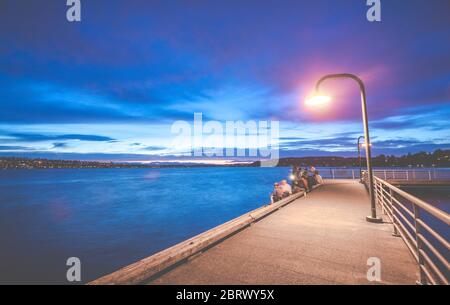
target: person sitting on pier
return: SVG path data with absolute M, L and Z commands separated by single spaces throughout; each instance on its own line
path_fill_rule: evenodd
M 294 178 L 291 183 L 292 193 L 294 194 L 299 192 L 303 190 L 300 178 L 295 175 Z
M 281 183 L 280 187 L 282 191 L 282 194 L 283 198 L 287 197 L 292 194 L 292 190 L 291 186 L 287 183 L 287 180 L 282 180 Z
M 307 176 L 306 178 L 308 182 L 308 185 L 309 191 L 312 191 L 313 186 L 317 184 L 315 179 L 314 178 L 314 173 L 315 169 L 312 165 L 309 172 L 307 172 Z M 311 170 L 314 169 L 314 171 Z
M 271 195 L 271 203 L 274 203 L 282 199 L 283 197 L 283 193 L 282 189 L 279 184 L 280 183 L 274 183 L 274 189 Z
M 308 173 L 306 169 L 302 171 L 301 172 L 301 180 L 304 188 L 306 192 L 309 192 L 310 191 L 310 187 L 308 181 Z
M 299 171 L 297 166 L 293 166 L 290 178 L 291 180 L 291 186 L 292 192 L 293 194 L 297 193 L 301 191 L 301 186 L 299 182 Z
M 316 184 L 322 184 L 324 183 L 323 179 L 317 170 L 315 170 L 314 173 L 314 179 L 316 182 Z

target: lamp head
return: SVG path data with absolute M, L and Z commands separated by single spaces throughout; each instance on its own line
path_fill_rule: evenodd
M 366 143 L 360 143 L 360 147 L 365 148 L 367 148 L 367 146 L 372 147 L 372 143 L 371 142 L 368 146 Z
M 331 101 L 331 97 L 323 95 L 315 95 L 310 98 L 308 98 L 305 102 L 306 105 L 311 106 L 321 106 L 326 105 Z

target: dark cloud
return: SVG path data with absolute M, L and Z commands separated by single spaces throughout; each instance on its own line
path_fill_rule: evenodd
M 151 156 L 146 154 L 125 154 L 103 153 L 63 153 L 59 152 L 41 151 L 37 150 L 35 151 L 13 152 L 4 151 L 0 151 L 0 156 L 11 157 L 9 156 L 14 156 L 30 158 L 42 158 L 58 160 L 84 160 L 107 161 L 138 161 L 147 160 L 164 159 L 165 157 L 155 155 Z M 168 156 L 167 158 L 171 159 L 177 156 Z
M 142 148 L 142 150 L 151 151 L 158 151 L 166 149 L 166 147 L 158 146 L 148 146 L 144 148 Z
M 184 2 L 136 0 L 132 2 L 91 0 L 83 8 L 83 22 L 75 24 L 65 20 L 65 1 L 46 1 L 2 0 L 0 6 L 0 122 L 12 130 L 17 124 L 124 123 L 129 124 L 171 122 L 175 120 L 192 121 L 194 111 L 203 112 L 213 108 L 216 113 L 204 115 L 203 120 L 214 119 L 225 112 L 249 119 L 267 119 L 300 123 L 309 122 L 360 122 L 361 116 L 359 92 L 355 82 L 329 81 L 322 88 L 334 97 L 329 109 L 315 112 L 302 106 L 303 96 L 311 91 L 316 80 L 325 73 L 350 72 L 360 75 L 367 86 L 370 126 L 397 134 L 403 129 L 422 129 L 422 137 L 428 137 L 423 131 L 449 130 L 449 113 L 438 109 L 450 109 L 450 20 L 448 16 L 450 5 L 448 0 L 421 1 L 412 0 L 406 5 L 400 1 L 383 2 L 383 22 L 375 25 L 364 18 L 367 10 L 365 2 L 319 0 L 315 1 L 204 1 Z M 281 137 L 283 148 L 291 152 L 298 148 L 313 151 L 354 148 L 358 133 L 340 133 L 324 132 L 315 141 L 298 137 Z M 110 142 L 118 141 L 108 137 L 92 135 L 55 135 L 14 133 L 16 142 L 51 141 L 55 143 L 72 140 Z M 415 149 L 436 143 L 377 143 L 390 151 L 401 151 L 406 144 Z M 242 88 L 250 90 L 249 98 L 238 99 Z M 148 151 L 158 151 L 159 146 L 149 146 Z M 385 119 L 399 116 L 394 120 Z
M 101 102 L 89 98 L 78 105 L 69 97 L 49 101 L 47 97 L 37 96 L 25 87 L 8 94 L 0 94 L 3 110 L 0 114 L 0 121 L 11 123 L 18 122 L 31 123 L 127 121 L 174 119 L 186 119 L 186 113 L 176 111 L 167 106 L 203 98 L 214 104 L 214 97 L 205 92 L 212 89 L 220 90 L 224 85 L 267 87 L 273 89 L 267 98 L 276 106 L 276 99 L 300 90 L 309 91 L 322 73 L 349 71 L 359 74 L 367 82 L 369 108 L 372 118 L 378 119 L 412 106 L 430 102 L 441 104 L 450 101 L 449 75 L 450 65 L 449 19 L 447 15 L 449 4 L 447 0 L 434 0 L 432 5 L 421 1 L 409 1 L 407 7 L 396 0 L 383 4 L 384 21 L 376 28 L 364 18 L 367 8 L 364 2 L 356 4 L 345 1 L 288 1 L 277 3 L 256 1 L 212 3 L 208 1 L 171 3 L 136 0 L 131 4 L 111 0 L 105 9 L 104 1 L 93 0 L 83 7 L 83 22 L 76 24 L 66 22 L 64 13 L 66 8 L 65 3 L 5 0 L 0 13 L 0 80 L 0 86 L 7 89 L 9 84 L 18 81 L 39 81 L 57 87 L 53 90 L 69 90 L 104 99 L 116 107 L 107 107 Z M 248 113 L 248 117 L 263 118 L 276 117 L 282 120 L 294 121 L 315 119 L 309 115 L 298 113 L 298 101 L 293 97 L 283 111 L 278 112 L 262 99 L 258 103 L 262 106 Z M 337 98 L 340 106 L 327 117 L 342 120 L 360 120 L 359 98 L 356 86 L 348 84 L 345 88 L 352 93 Z M 237 110 L 241 105 L 232 101 Z
M 355 137 L 332 137 L 334 138 L 320 139 L 296 140 L 287 142 L 280 145 L 280 148 L 286 148 L 302 146 L 307 146 L 311 145 L 319 147 L 323 147 L 327 146 L 331 147 L 342 146 L 354 145 L 356 148 L 356 141 L 357 141 Z
M 302 156 L 325 156 L 329 155 L 350 156 L 354 156 L 357 150 L 355 139 L 342 137 L 344 138 L 297 141 L 280 145 L 280 154 L 283 156 L 293 156 L 297 155 Z M 439 143 L 432 141 L 423 141 L 416 139 L 390 139 L 392 140 L 372 141 L 372 151 L 374 155 L 383 154 L 388 154 L 399 155 L 423 151 L 431 152 L 437 149 L 450 149 L 450 139 L 446 139 L 446 141 Z
M 31 151 L 35 149 L 31 148 L 22 146 L 0 146 L 0 151 L 12 151 L 16 150 L 25 151 Z
M 140 123 L 145 122 L 160 122 L 178 120 L 191 120 L 194 112 L 166 108 L 169 103 L 158 103 L 150 97 L 141 105 L 136 105 L 118 97 L 103 93 L 103 95 L 76 87 L 71 84 L 67 86 L 52 82 L 38 82 L 14 77 L 10 78 L 3 76 L 0 70 L 0 103 L 2 107 L 0 113 L 0 122 L 12 124 L 27 123 L 92 123 L 115 122 Z
M 96 135 L 69 134 L 59 135 L 47 135 L 32 133 L 13 133 L 8 135 L 9 137 L 13 137 L 15 142 L 35 142 L 44 141 L 65 140 L 69 140 L 92 141 L 97 141 L 101 142 L 110 141 L 114 141 L 115 139 L 109 137 Z
M 302 140 L 306 140 L 306 138 L 300 137 L 280 137 L 279 140 L 284 141 L 293 141 Z
M 64 148 L 68 146 L 67 143 L 57 142 L 58 143 L 53 143 L 53 148 Z
M 428 103 L 421 106 L 408 108 L 403 110 L 401 115 L 375 121 L 370 123 L 371 127 L 387 130 L 416 129 L 422 128 L 430 130 L 441 130 L 450 128 L 450 121 L 445 118 L 450 117 L 450 101 L 442 105 L 438 104 Z

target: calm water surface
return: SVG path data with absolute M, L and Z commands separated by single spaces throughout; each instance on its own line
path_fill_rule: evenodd
M 189 169 L 65 169 L 43 170 L 0 170 L 0 283 L 66 283 L 66 260 L 70 257 L 79 257 L 82 265 L 82 281 L 87 282 L 159 251 L 267 203 L 274 182 L 286 178 L 290 172 L 290 168 L 193 168 Z M 441 195 L 422 194 L 426 197 L 434 196 L 433 202 L 448 210 L 450 204 L 448 192 Z
M 213 227 L 267 203 L 273 182 L 287 177 L 290 170 L 286 168 L 197 168 L 193 169 L 66 169 L 44 170 L 0 170 L 0 282 L 35 283 L 66 283 L 66 258 L 77 257 L 82 261 L 82 282 L 94 279 Z

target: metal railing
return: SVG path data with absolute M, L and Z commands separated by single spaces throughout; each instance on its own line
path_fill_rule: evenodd
M 392 185 L 376 176 L 374 178 L 374 190 L 376 194 L 376 201 L 381 207 L 384 214 L 388 216 L 392 223 L 394 228 L 394 235 L 401 236 L 404 241 L 419 265 L 420 277 L 419 283 L 423 284 L 449 284 L 450 267 L 449 262 L 450 245 L 448 239 L 450 220 L 449 214 Z M 443 234 L 438 232 L 439 230 L 432 227 L 432 222 L 436 225 L 436 221 L 440 224 Z
M 330 168 L 322 169 L 319 168 L 319 174 L 325 179 L 360 179 L 360 174 L 359 169 L 334 168 Z
M 415 181 L 419 180 L 423 181 L 444 180 L 450 180 L 450 171 L 448 170 L 433 169 L 427 170 L 417 170 L 413 169 L 407 170 L 394 169 L 392 170 L 374 170 L 374 176 L 381 178 L 385 180 L 398 180 Z
M 423 181 L 446 180 L 450 180 L 450 170 L 442 169 L 374 169 L 373 172 L 376 177 L 386 180 L 415 181 Z M 319 172 L 323 178 L 330 179 L 360 179 L 360 173 L 359 169 L 351 168 L 319 168 Z M 365 169 L 362 170 L 364 176 Z

